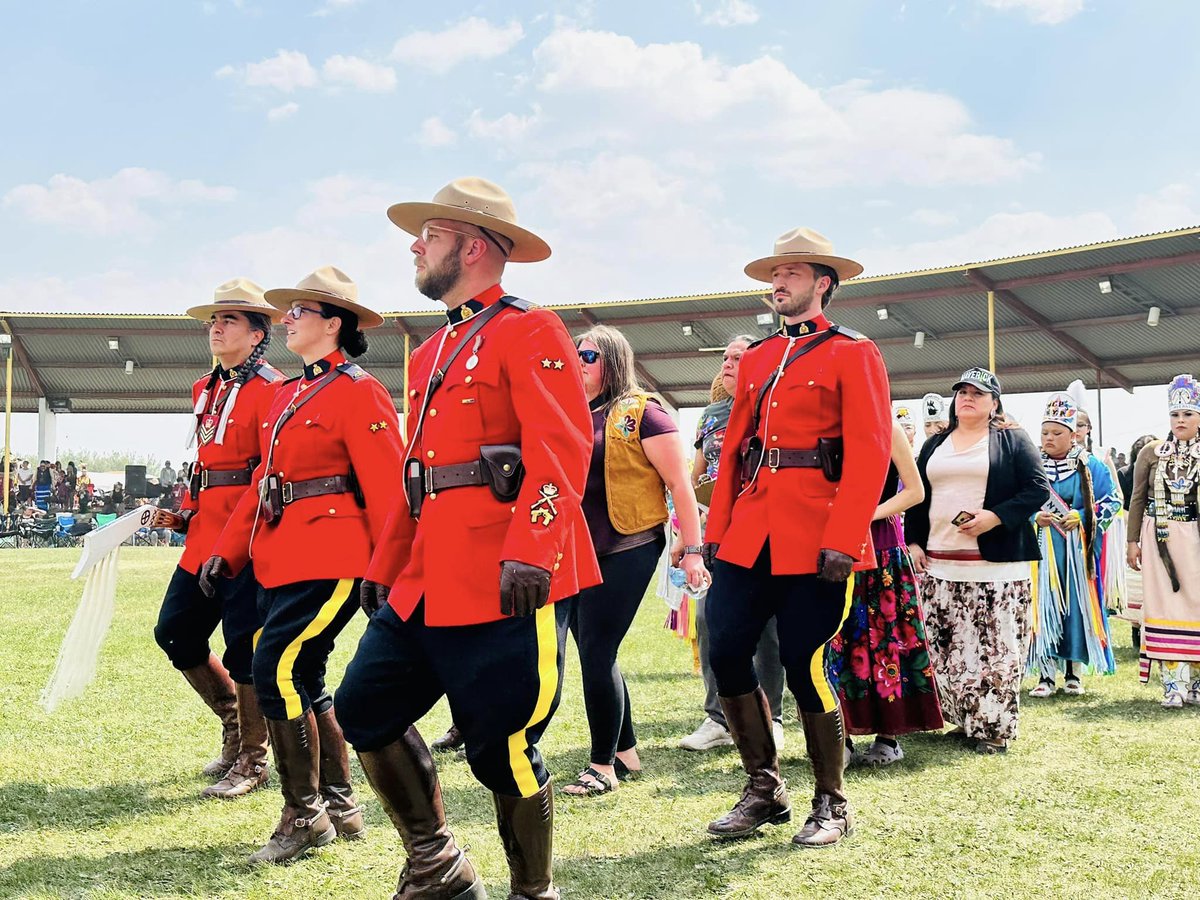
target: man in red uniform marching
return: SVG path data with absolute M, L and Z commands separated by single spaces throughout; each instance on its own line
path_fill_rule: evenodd
M 559 701 L 564 647 L 552 604 L 599 582 L 599 570 L 580 506 L 591 452 L 590 418 L 573 342 L 557 315 L 506 294 L 499 283 L 506 263 L 542 261 L 551 251 L 539 237 L 517 225 L 512 202 L 498 186 L 479 178 L 462 178 L 441 189 L 431 203 L 401 203 L 388 209 L 391 221 L 413 236 L 417 289 L 448 306 L 447 322 L 418 348 L 410 363 L 404 498 L 392 513 L 363 583 L 363 606 L 372 617 L 335 698 L 346 736 L 357 752 L 366 776 L 398 831 L 408 854 L 396 897 L 477 898 L 485 896 L 482 881 L 447 829 L 436 772 L 428 747 L 413 725 L 445 694 L 475 776 L 493 792 L 498 824 L 511 872 L 512 897 L 542 900 L 559 897 L 552 883 L 552 786 L 537 745 Z
M 852 816 L 843 788 L 844 734 L 837 698 L 823 669 L 826 645 L 838 632 L 850 606 L 853 570 L 874 565 L 869 525 L 888 467 L 891 433 L 889 384 L 882 359 L 873 342 L 824 318 L 823 310 L 841 280 L 861 274 L 862 265 L 834 254 L 828 240 L 810 229 L 797 229 L 777 239 L 774 254 L 745 266 L 749 277 L 772 284 L 774 306 L 786 324 L 779 332 L 750 346 L 743 356 L 721 461 L 721 471 L 741 474 L 716 481 L 706 532 L 705 557 L 714 575 L 707 601 L 711 662 L 723 708 L 750 781 L 732 811 L 708 826 L 717 837 L 743 837 L 765 824 L 791 820 L 791 805 L 780 771 L 767 700 L 755 677 L 752 659 L 764 626 L 773 617 L 777 620 L 781 660 L 799 706 L 816 785 L 811 814 L 793 842 L 801 847 L 829 846 L 851 832 Z
M 265 415 L 284 376 L 262 359 L 281 314 L 265 300 L 261 286 L 239 277 L 216 287 L 213 302 L 188 309 L 188 315 L 207 324 L 209 350 L 218 361 L 213 370 L 196 381 L 191 391 L 195 417 L 192 436 L 198 450 L 180 513 L 158 510 L 153 526 L 186 533 L 184 551 L 166 592 L 155 630 L 156 641 L 198 694 L 223 722 L 223 745 L 220 755 L 202 771 L 217 782 L 202 794 L 229 799 L 247 794 L 267 781 L 267 732 L 253 684 L 251 664 L 253 636 L 262 623 L 257 610 L 258 587 L 252 567 L 221 583 L 218 598 L 204 596 L 197 575 L 248 486 L 259 455 L 259 422 Z M 219 620 L 227 648 L 222 661 L 211 652 L 208 641 Z

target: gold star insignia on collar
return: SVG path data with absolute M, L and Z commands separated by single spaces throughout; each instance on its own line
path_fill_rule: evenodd
M 553 367 L 557 370 L 562 370 L 564 367 L 564 362 L 560 359 L 554 361 Z
M 388 428 L 388 425 L 386 421 L 379 421 L 381 422 L 369 424 L 370 430 L 374 433 Z
M 553 364 L 551 360 L 547 358 L 543 358 L 541 361 L 541 365 L 543 369 L 547 369 L 551 368 L 552 364 Z

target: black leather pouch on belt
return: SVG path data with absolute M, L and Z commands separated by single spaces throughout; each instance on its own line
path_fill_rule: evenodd
M 740 448 L 739 458 L 741 462 L 741 480 L 745 482 L 750 480 L 753 476 L 761 458 L 763 450 L 762 441 L 756 434 L 742 441 Z
M 410 458 L 405 463 L 403 484 L 411 516 L 415 519 L 419 517 L 424 500 L 423 467 L 421 461 L 415 458 Z
M 498 445 L 480 446 L 480 454 L 481 470 L 484 481 L 495 498 L 501 502 L 510 503 L 517 498 L 525 474 L 520 445 Z
M 263 519 L 269 524 L 276 522 L 282 516 L 283 508 L 282 483 L 278 475 L 270 475 L 261 480 L 259 486 L 260 501 Z
M 831 438 L 819 438 L 817 442 L 817 449 L 822 471 L 826 479 L 831 482 L 839 482 L 842 476 L 844 453 L 843 440 L 840 436 Z

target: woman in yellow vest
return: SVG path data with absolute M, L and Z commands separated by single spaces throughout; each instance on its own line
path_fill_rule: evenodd
M 590 765 L 561 792 L 571 796 L 590 796 L 613 791 L 618 778 L 635 777 L 641 770 L 631 718 L 628 690 L 617 662 L 618 649 L 651 582 L 666 541 L 666 491 L 671 491 L 682 534 L 672 549 L 673 560 L 684 569 L 691 590 L 699 590 L 710 579 L 701 559 L 701 534 L 698 510 L 685 456 L 675 424 L 663 407 L 637 385 L 632 347 L 618 330 L 598 325 L 578 338 L 576 343 L 593 422 L 593 453 L 582 504 L 604 582 L 556 605 L 559 627 L 569 627 L 578 647 L 591 741 Z

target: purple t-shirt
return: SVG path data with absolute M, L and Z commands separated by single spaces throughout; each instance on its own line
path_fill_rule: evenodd
M 600 401 L 594 401 L 592 407 L 593 448 L 585 491 L 581 504 L 597 556 L 605 556 L 651 542 L 665 533 L 660 525 L 632 535 L 623 535 L 612 526 L 608 512 L 604 465 L 606 411 L 596 408 Z M 669 415 L 652 397 L 647 403 L 640 423 L 639 436 L 642 440 L 663 434 L 677 433 L 678 429 Z

